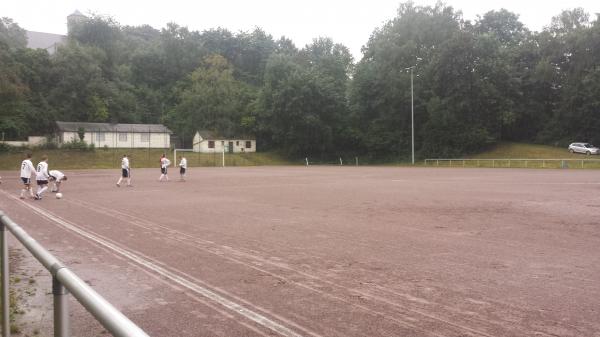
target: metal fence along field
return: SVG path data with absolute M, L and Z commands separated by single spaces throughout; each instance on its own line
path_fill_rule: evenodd
M 536 159 L 520 158 L 498 159 L 439 159 L 425 159 L 424 163 L 425 166 L 448 167 L 479 167 L 483 168 L 487 167 L 494 168 L 569 168 L 580 169 L 596 169 L 600 168 L 600 159 Z

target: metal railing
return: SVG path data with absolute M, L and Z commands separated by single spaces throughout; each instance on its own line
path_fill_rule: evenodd
M 7 231 L 11 232 L 27 249 L 52 275 L 52 291 L 54 299 L 54 337 L 70 337 L 69 326 L 68 297 L 69 291 L 87 311 L 91 313 L 104 328 L 116 337 L 149 337 L 147 334 L 66 267 L 20 227 L 0 210 L 0 216 L 1 284 L 0 294 L 2 303 L 2 337 L 10 337 L 9 284 L 9 260 L 7 240 Z
M 460 158 L 456 159 L 439 159 L 425 159 L 424 163 L 426 167 L 430 165 L 437 166 L 443 166 L 450 167 L 454 166 L 471 167 L 513 168 L 570 168 L 586 168 L 586 163 L 588 168 L 590 168 L 591 164 L 599 164 L 594 166 L 600 167 L 600 159 L 538 159 L 518 158 L 496 159 L 464 159 Z

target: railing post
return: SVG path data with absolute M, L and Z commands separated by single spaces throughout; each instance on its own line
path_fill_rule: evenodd
M 439 160 L 436 160 L 437 164 L 438 168 L 439 166 Z
M 509 168 L 511 168 L 511 159 L 509 159 L 508 164 Z
M 543 168 L 545 168 L 545 160 L 542 161 L 543 165 Z
M 581 160 L 581 167 L 583 170 L 584 166 L 584 160 Z
M 0 229 L 1 259 L 1 279 L 2 277 L 1 286 L 2 308 L 2 337 L 10 337 L 10 312 L 9 303 L 10 299 L 9 288 L 9 258 L 7 240 L 7 229 L 3 221 L 4 213 L 0 211 Z
M 55 275 L 52 278 L 52 290 L 54 298 L 54 337 L 69 337 L 69 322 L 68 299 L 68 290 L 59 282 Z
M 492 160 L 493 164 L 493 168 L 495 168 L 495 160 Z

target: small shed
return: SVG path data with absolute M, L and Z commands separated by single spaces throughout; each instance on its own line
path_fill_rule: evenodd
M 217 133 L 210 131 L 203 130 L 201 131 L 197 131 L 193 139 L 193 151 L 201 153 L 213 153 L 218 152 L 237 153 L 256 152 L 256 141 L 254 137 L 220 137 Z

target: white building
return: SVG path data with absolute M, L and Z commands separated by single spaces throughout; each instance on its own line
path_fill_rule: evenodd
M 208 131 L 197 131 L 193 139 L 193 152 L 207 153 L 224 152 L 233 153 L 256 152 L 256 141 L 253 137 L 237 138 L 218 137 L 215 133 Z
M 158 124 L 120 124 L 98 123 L 62 122 L 56 122 L 58 127 L 58 142 L 61 144 L 80 140 L 79 134 L 84 133 L 83 141 L 88 144 L 93 144 L 98 148 L 106 147 L 111 148 L 170 148 L 170 137 L 172 133 L 169 129 L 162 125 Z

